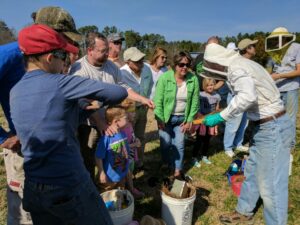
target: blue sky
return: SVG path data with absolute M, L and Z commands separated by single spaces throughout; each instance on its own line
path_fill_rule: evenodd
M 44 0 L 1 0 L 0 15 L 0 19 L 5 21 L 9 28 L 14 28 L 18 31 L 27 24 L 31 22 L 30 14 L 40 8 L 46 6 L 59 6 L 70 12 L 74 18 L 77 28 L 87 25 L 96 25 L 100 31 L 106 26 L 110 26 L 114 25 L 122 31 L 133 29 L 141 34 L 150 33 L 157 33 L 165 36 L 167 41 L 180 40 L 188 40 L 204 42 L 209 37 L 215 35 L 222 37 L 236 35 L 240 32 L 243 33 L 252 33 L 256 31 L 270 31 L 279 26 L 286 26 L 290 32 L 299 32 L 300 25 L 299 4 L 299 0 L 254 0 L 250 1 L 240 0 L 209 0 L 205 1 L 201 0 L 136 0 Z

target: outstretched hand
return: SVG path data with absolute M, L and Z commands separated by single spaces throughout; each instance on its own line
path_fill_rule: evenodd
M 155 107 L 155 105 L 153 101 L 147 98 L 143 98 L 141 102 L 142 104 L 150 108 L 150 109 L 154 109 Z

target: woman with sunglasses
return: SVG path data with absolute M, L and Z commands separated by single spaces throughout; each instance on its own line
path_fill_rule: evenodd
M 189 69 L 191 62 L 191 56 L 186 52 L 180 52 L 174 56 L 173 64 L 173 68 L 160 76 L 157 82 L 154 99 L 156 107 L 154 111 L 158 123 L 163 167 L 167 167 L 170 169 L 174 169 L 174 178 L 183 178 L 183 173 L 182 172 L 185 145 L 184 144 L 184 134 L 190 131 L 194 117 L 198 111 L 199 105 L 199 86 L 197 77 L 189 71 Z

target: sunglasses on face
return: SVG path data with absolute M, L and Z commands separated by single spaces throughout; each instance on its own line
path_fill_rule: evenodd
M 62 50 L 55 50 L 50 53 L 54 56 L 54 57 L 63 60 L 61 61 L 65 61 L 67 57 L 68 53 L 66 51 Z
M 116 45 L 122 45 L 122 41 L 113 41 L 113 44 Z
M 177 65 L 181 68 L 185 67 L 188 68 L 190 67 L 190 63 L 178 63 Z
M 138 61 L 131 61 L 132 63 L 137 64 L 143 64 L 144 60 L 144 58 L 143 58 Z

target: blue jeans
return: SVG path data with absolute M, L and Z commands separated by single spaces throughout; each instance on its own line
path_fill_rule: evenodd
M 70 225 L 68 224 L 77 225 L 113 225 L 112 221 L 103 201 L 98 192 L 91 179 L 90 179 L 74 186 L 68 187 L 63 187 L 51 185 L 38 184 L 25 181 L 23 204 L 24 209 L 31 213 L 33 224 L 40 225 Z
M 160 142 L 160 146 L 162 158 L 163 163 L 167 164 L 172 168 L 174 168 L 178 170 L 182 170 L 185 144 L 184 139 L 184 133 L 181 132 L 181 129 L 180 124 L 182 124 L 184 120 L 184 116 L 178 116 L 172 115 L 168 122 L 168 123 L 165 124 L 165 129 L 163 130 L 159 129 Z
M 247 161 L 244 173 L 246 178 L 242 186 L 241 192 L 236 209 L 240 213 L 248 216 L 253 215 L 253 211 L 260 196 L 262 197 L 264 208 L 264 217 L 267 225 L 283 225 L 287 223 L 288 195 L 288 179 L 290 152 L 290 146 L 292 139 L 291 121 L 287 114 L 276 119 L 254 127 L 252 145 L 249 151 L 250 155 Z
M 224 147 L 225 151 L 229 151 L 231 150 L 235 147 L 241 146 L 243 141 L 245 132 L 248 122 L 246 113 L 243 113 L 231 119 L 227 121 L 226 120 L 225 127 L 224 138 L 223 143 L 224 141 Z M 233 97 L 231 93 L 229 93 L 227 97 L 227 103 L 229 103 Z
M 293 126 L 293 130 L 292 137 L 293 137 L 291 145 L 291 149 L 295 147 L 296 141 L 296 123 L 298 108 L 298 93 L 299 89 L 295 89 L 297 90 L 293 90 L 285 92 L 281 92 L 280 94 L 287 112 L 287 113 L 291 119 L 292 124 Z

